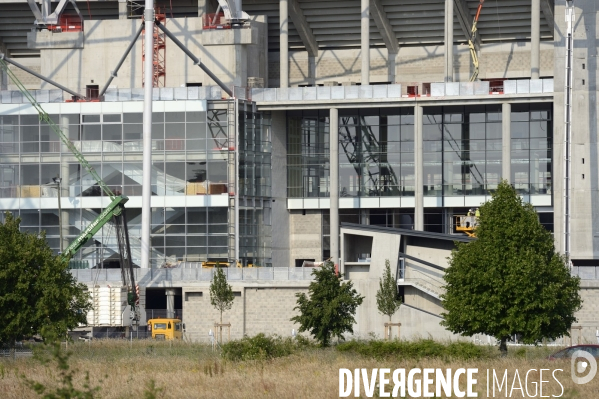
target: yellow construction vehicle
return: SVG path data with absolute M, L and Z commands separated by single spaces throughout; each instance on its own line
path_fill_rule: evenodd
M 151 332 L 151 338 L 158 340 L 181 340 L 183 331 L 183 324 L 180 319 L 170 318 L 157 318 L 148 320 L 148 331 Z
M 202 262 L 202 267 L 205 268 L 223 267 L 229 267 L 233 265 L 229 262 L 217 261 L 204 261 L 206 262 Z M 242 264 L 238 261 L 236 263 L 236 267 L 241 268 Z M 250 264 L 246 267 L 252 267 L 254 266 Z
M 456 231 L 464 233 L 470 237 L 476 237 L 475 230 L 478 225 L 478 217 L 473 214 L 469 214 L 467 215 L 454 215 L 454 225 Z

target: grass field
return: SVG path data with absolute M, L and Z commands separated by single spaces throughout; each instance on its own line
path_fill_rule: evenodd
M 339 398 L 339 369 L 374 368 L 404 369 L 421 368 L 478 368 L 478 397 L 515 398 L 526 397 L 517 389 L 509 393 L 517 368 L 524 389 L 526 372 L 530 369 L 537 369 L 529 374 L 528 390 L 532 397 L 535 387 L 533 382 L 539 382 L 539 369 L 564 369 L 555 375 L 563 386 L 564 393 L 549 372 L 543 375 L 544 385 L 543 395 L 585 399 L 599 398 L 599 376 L 586 385 L 573 384 L 570 374 L 570 361 L 560 362 L 544 360 L 555 348 L 511 348 L 507 358 L 500 358 L 496 348 L 489 348 L 484 357 L 477 360 L 464 360 L 428 358 L 398 360 L 395 355 L 378 360 L 350 351 L 341 352 L 333 348 L 322 349 L 308 348 L 288 356 L 269 360 L 225 361 L 207 345 L 145 341 L 133 342 L 111 340 L 69 344 L 71 370 L 75 371 L 75 387 L 81 387 L 87 370 L 90 377 L 90 385 L 101 387 L 95 398 L 144 398 L 144 393 L 152 379 L 158 388 L 164 388 L 155 397 L 164 398 Z M 23 382 L 23 375 L 50 387 L 58 386 L 58 370 L 54 362 L 43 366 L 38 359 L 31 358 L 0 359 L 0 398 L 13 398 L 26 399 L 40 397 Z M 508 395 L 496 391 L 494 396 L 487 396 L 487 369 L 494 369 L 500 376 L 508 369 Z

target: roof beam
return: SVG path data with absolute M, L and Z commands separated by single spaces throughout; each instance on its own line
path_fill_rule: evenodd
M 553 34 L 554 30 L 554 10 L 550 0 L 541 0 L 541 10 L 544 15 L 546 21 L 548 25 L 549 29 Z
M 299 5 L 298 0 L 289 0 L 289 15 L 309 55 L 315 58 L 318 54 L 318 44 L 314 35 Z
M 472 26 L 472 17 L 470 14 L 469 9 L 465 0 L 454 0 L 454 6 L 455 14 L 466 38 L 470 38 L 471 34 Z M 474 44 L 479 50 L 481 43 L 480 33 L 477 32 Z
M 392 26 L 385 12 L 380 0 L 370 0 L 370 13 L 381 35 L 389 53 L 396 54 L 399 52 L 399 45 Z

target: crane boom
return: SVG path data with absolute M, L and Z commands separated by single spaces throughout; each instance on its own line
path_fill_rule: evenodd
M 477 26 L 478 20 L 485 0 L 479 0 L 479 4 L 472 25 L 470 36 L 468 39 L 468 44 L 473 64 L 474 70 L 470 80 L 472 82 L 476 80 L 478 76 L 479 72 L 479 62 L 478 57 L 474 43 L 476 37 L 477 31 Z

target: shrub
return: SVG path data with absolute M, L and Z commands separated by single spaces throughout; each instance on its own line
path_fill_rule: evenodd
M 351 341 L 337 345 L 337 350 L 344 352 L 353 352 L 363 356 L 381 359 L 392 357 L 407 359 L 437 358 L 466 360 L 486 358 L 490 356 L 489 348 L 464 342 L 452 342 L 445 344 L 429 339 L 423 339 L 411 342 L 405 341 L 382 341 L 378 340 L 368 341 Z
M 314 344 L 304 337 L 299 336 L 294 339 L 290 337 L 284 338 L 276 335 L 268 336 L 261 333 L 253 337 L 245 337 L 240 340 L 231 341 L 222 345 L 222 354 L 225 359 L 234 361 L 251 360 L 263 360 L 287 356 L 312 346 Z

